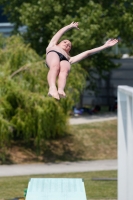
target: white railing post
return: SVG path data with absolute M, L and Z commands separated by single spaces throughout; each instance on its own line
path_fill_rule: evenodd
M 118 86 L 118 200 L 133 200 L 133 88 L 128 86 Z

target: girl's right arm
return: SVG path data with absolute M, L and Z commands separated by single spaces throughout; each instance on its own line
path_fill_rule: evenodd
M 69 30 L 73 28 L 79 29 L 78 26 L 78 22 L 72 22 L 71 24 L 66 26 L 61 29 L 54 35 L 49 44 L 47 48 L 51 47 L 57 44 L 62 35 Z

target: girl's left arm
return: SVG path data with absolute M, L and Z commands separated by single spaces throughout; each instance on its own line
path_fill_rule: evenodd
M 109 39 L 105 44 L 99 47 L 89 50 L 83 52 L 75 56 L 70 58 L 69 62 L 72 64 L 73 64 L 82 60 L 93 54 L 97 53 L 105 49 L 113 46 L 118 43 L 118 40 L 116 39 Z

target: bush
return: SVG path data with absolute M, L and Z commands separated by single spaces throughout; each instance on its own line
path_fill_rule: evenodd
M 67 83 L 66 93 L 69 94 L 67 98 L 63 99 L 59 102 L 54 99 L 47 96 L 48 87 L 47 82 L 47 74 L 48 70 L 44 64 L 44 60 L 28 45 L 24 44 L 23 40 L 18 36 L 13 36 L 4 40 L 3 45 L 1 45 L 0 54 L 0 112 L 0 137 L 1 145 L 5 144 L 9 144 L 11 139 L 16 140 L 20 140 L 27 142 L 33 139 L 35 143 L 39 145 L 42 139 L 47 139 L 59 137 L 64 135 L 66 130 L 68 114 L 72 107 L 75 101 L 77 101 L 79 95 L 84 85 L 85 81 L 85 75 L 81 69 L 80 65 L 74 66 L 70 75 L 68 85 Z M 75 83 L 75 77 L 78 80 Z

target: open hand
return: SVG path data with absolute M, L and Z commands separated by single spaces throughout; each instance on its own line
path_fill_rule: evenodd
M 78 22 L 72 22 L 70 25 L 74 28 L 79 29 L 78 26 Z
M 118 40 L 116 39 L 109 39 L 109 41 L 108 39 L 104 45 L 108 47 L 114 46 L 114 45 L 118 43 Z

